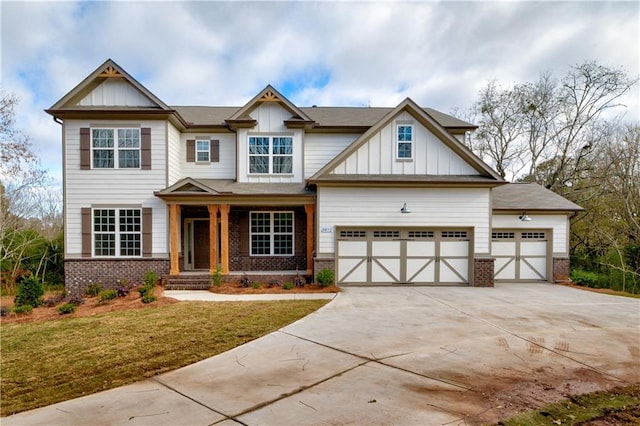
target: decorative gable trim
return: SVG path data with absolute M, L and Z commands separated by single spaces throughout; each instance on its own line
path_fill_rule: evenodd
M 352 143 L 317 172 L 309 179 L 310 184 L 325 180 L 332 180 L 331 173 L 334 169 L 364 145 L 377 133 L 394 120 L 403 112 L 407 112 L 439 139 L 456 154 L 482 175 L 488 177 L 497 182 L 503 182 L 502 178 L 486 164 L 453 136 L 442 126 L 426 111 L 409 98 L 405 100 L 379 120 Z
M 203 195 L 207 194 L 212 195 L 219 195 L 221 192 L 216 191 L 193 178 L 184 178 L 172 185 L 160 191 L 154 192 L 154 195 L 162 198 L 166 196 L 190 194 L 199 194 Z

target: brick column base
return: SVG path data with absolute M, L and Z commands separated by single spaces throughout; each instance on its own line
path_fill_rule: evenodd
M 331 258 L 314 258 L 313 275 L 313 279 L 316 283 L 316 277 L 317 273 L 326 268 L 331 269 L 334 273 L 334 279 L 337 283 L 337 276 L 335 276 L 335 259 Z
M 567 257 L 553 257 L 553 281 L 557 283 L 570 281 L 570 259 Z
M 474 274 L 473 287 L 494 287 L 494 258 L 474 258 Z

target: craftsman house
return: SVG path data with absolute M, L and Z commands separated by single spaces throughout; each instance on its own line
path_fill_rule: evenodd
M 300 274 L 311 276 L 324 268 L 333 268 L 339 285 L 376 284 L 419 284 L 493 286 L 494 281 L 551 281 L 568 278 L 569 216 L 581 208 L 535 184 L 508 184 L 463 145 L 464 138 L 475 126 L 406 99 L 393 108 L 297 106 L 269 85 L 243 106 L 168 106 L 110 59 L 46 111 L 61 125 L 64 168 L 65 280 L 70 291 L 80 291 L 91 281 L 113 286 L 120 278 L 138 283 L 146 271 L 154 270 L 174 286 L 207 286 L 209 275 L 217 270 L 228 277 Z

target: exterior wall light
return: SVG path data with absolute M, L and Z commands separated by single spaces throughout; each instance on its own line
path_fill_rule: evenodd
M 527 212 L 523 212 L 523 214 L 519 216 L 519 219 L 524 222 L 532 221 L 532 218 L 525 213 Z
M 407 207 L 407 203 L 405 202 L 403 206 L 400 210 L 400 212 L 404 214 L 411 213 L 411 210 Z

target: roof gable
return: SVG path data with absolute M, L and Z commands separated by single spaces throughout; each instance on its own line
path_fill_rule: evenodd
M 250 113 L 264 103 L 277 103 L 291 114 L 291 122 L 309 123 L 313 122 L 306 113 L 305 113 L 286 98 L 270 85 L 268 85 L 246 104 L 235 112 L 227 121 L 228 123 L 239 122 L 243 122 L 249 120 L 254 120 L 250 117 Z
M 202 194 L 217 195 L 220 193 L 207 186 L 201 182 L 192 178 L 188 177 L 178 181 L 172 185 L 154 194 L 161 196 L 167 195 L 186 194 Z
M 47 111 L 51 113 L 62 110 L 75 109 L 90 109 L 96 107 L 108 107 L 115 108 L 119 107 L 163 110 L 170 111 L 172 110 L 157 97 L 131 76 L 112 60 L 108 59 L 92 73 L 57 102 Z
M 350 175 L 356 180 L 363 175 L 375 176 L 388 175 L 450 175 L 454 176 L 471 175 L 478 175 L 486 177 L 493 181 L 503 182 L 502 178 L 453 136 L 426 111 L 409 98 L 406 99 L 384 116 L 343 151 L 310 178 L 310 181 L 334 180 L 337 174 L 348 180 Z M 406 162 L 395 161 L 395 123 L 409 122 L 424 133 L 423 141 L 416 139 L 413 144 L 432 144 L 430 156 L 442 157 L 430 159 L 425 155 L 405 164 L 413 163 L 414 168 L 402 166 Z M 434 161 L 435 166 L 415 164 L 422 161 Z M 437 161 L 445 161 L 449 163 L 446 167 L 439 167 Z M 380 166 L 371 165 L 371 159 L 380 162 Z M 381 150 L 382 144 L 393 147 L 391 149 Z M 396 163 L 395 169 L 386 163 Z

